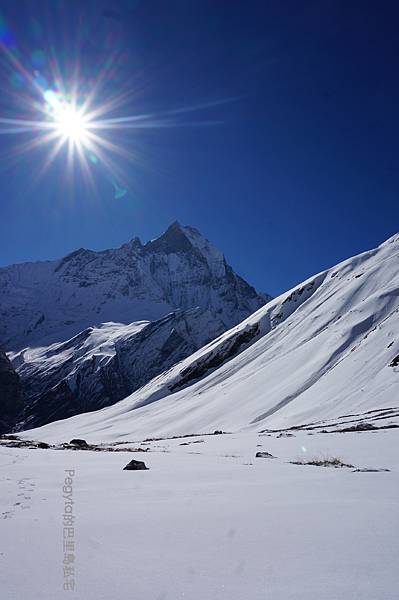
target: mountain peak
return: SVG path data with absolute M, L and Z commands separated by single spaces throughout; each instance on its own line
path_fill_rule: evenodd
M 182 231 L 184 228 L 180 223 L 178 220 L 175 220 L 167 229 L 166 231 L 173 230 L 178 230 Z
M 264 298 L 238 276 L 226 262 L 223 253 L 215 247 L 196 229 L 174 221 L 160 237 L 143 245 L 137 237 L 120 248 L 98 252 L 80 249 L 61 260 L 33 265 L 21 265 L 16 269 L 0 269 L 0 311 L 3 316 L 0 323 L 0 339 L 9 349 L 16 350 L 30 343 L 52 342 L 70 338 L 89 326 L 111 321 L 126 323 L 145 320 L 155 320 L 173 310 L 180 308 L 185 310 L 199 306 L 204 309 L 209 309 L 228 327 L 234 325 L 264 304 Z M 22 286 L 24 294 L 18 293 Z
M 224 277 L 226 273 L 226 268 L 225 259 L 223 253 L 215 247 L 195 228 L 188 225 L 183 227 L 176 219 L 160 237 L 147 243 L 144 247 L 144 250 L 150 252 L 161 252 L 167 254 L 177 254 L 182 253 L 195 255 L 207 263 L 209 270 L 217 277 Z
M 182 252 L 192 251 L 193 247 L 186 233 L 185 229 L 178 221 L 174 221 L 161 236 L 145 244 L 145 249 L 153 251 L 158 250 L 166 253 L 167 254 Z
M 129 242 L 122 245 L 121 248 L 142 248 L 143 245 L 139 237 L 137 236 L 136 236 L 129 241 Z

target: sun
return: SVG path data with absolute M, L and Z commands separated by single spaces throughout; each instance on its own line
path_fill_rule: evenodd
M 51 121 L 51 125 L 58 137 L 65 141 L 77 144 L 83 144 L 87 141 L 89 129 L 90 121 L 83 109 L 78 107 L 74 101 L 69 101 L 61 95 L 56 93 L 52 90 L 46 90 L 43 95 L 48 107 L 48 113 Z
M 82 113 L 71 105 L 65 105 L 55 116 L 54 120 L 57 133 L 65 139 L 63 140 L 69 140 L 76 143 L 83 143 L 87 137 L 88 129 L 88 121 Z
M 142 161 L 141 151 L 135 149 L 136 141 L 131 134 L 127 143 L 127 133 L 133 130 L 185 127 L 206 127 L 223 124 L 223 121 L 199 120 L 187 120 L 186 114 L 208 109 L 236 99 L 234 98 L 223 99 L 157 112 L 148 112 L 123 115 L 120 111 L 137 96 L 137 89 L 125 89 L 117 93 L 111 90 L 110 83 L 114 83 L 114 65 L 113 61 L 93 78 L 81 79 L 79 62 L 68 61 L 68 74 L 64 74 L 60 64 L 52 54 L 43 62 L 41 70 L 34 70 L 5 45 L 0 37 L 0 72 L 3 66 L 3 53 L 15 78 L 16 91 L 12 91 L 13 105 L 18 109 L 23 109 L 22 115 L 17 117 L 1 115 L 3 104 L 1 96 L 0 117 L 0 135 L 22 135 L 22 143 L 15 145 L 15 155 L 32 152 L 36 148 L 48 147 L 40 169 L 36 170 L 35 179 L 39 181 L 59 154 L 63 157 L 66 167 L 65 175 L 69 181 L 74 182 L 75 164 L 79 167 L 86 181 L 92 186 L 94 179 L 94 173 L 101 168 L 114 189 L 114 198 L 119 199 L 126 195 L 126 176 L 124 165 L 127 160 L 135 166 Z

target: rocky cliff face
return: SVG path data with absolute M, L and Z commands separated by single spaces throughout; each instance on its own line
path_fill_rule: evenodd
M 19 350 L 27 346 L 45 345 L 69 339 L 88 327 L 111 321 L 125 324 L 144 319 L 152 322 L 177 309 L 187 310 L 198 307 L 209 311 L 220 319 L 226 329 L 236 324 L 263 305 L 269 298 L 259 294 L 232 270 L 220 251 L 215 248 L 194 228 L 182 226 L 176 222 L 160 237 L 143 245 L 138 238 L 118 249 L 97 252 L 81 249 L 58 261 L 19 264 L 0 269 L 0 341 L 7 350 Z
M 0 434 L 9 432 L 18 414 L 21 414 L 23 407 L 22 393 L 20 379 L 18 375 L 15 371 L 10 361 L 4 352 L 0 350 Z

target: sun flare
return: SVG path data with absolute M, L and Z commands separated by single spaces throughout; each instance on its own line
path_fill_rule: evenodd
M 82 114 L 72 106 L 66 106 L 62 112 L 55 118 L 56 130 L 61 136 L 67 140 L 70 140 L 74 142 L 83 142 L 87 134 L 88 129 L 86 120 Z
M 89 120 L 83 109 L 77 107 L 75 103 L 69 102 L 62 97 L 51 90 L 48 90 L 43 94 L 48 107 L 48 111 L 52 124 L 57 135 L 61 137 L 63 141 L 67 141 L 78 144 L 82 144 L 87 143 L 89 126 Z
M 148 112 L 123 115 L 122 111 L 137 93 L 133 88 L 114 93 L 109 84 L 113 82 L 113 61 L 94 78 L 79 76 L 79 61 L 69 63 L 70 76 L 62 76 L 62 70 L 56 58 L 43 54 L 40 68 L 33 68 L 1 40 L 1 18 L 0 14 L 0 59 L 4 55 L 7 66 L 12 72 L 13 91 L 11 90 L 15 108 L 23 112 L 15 116 L 3 115 L 0 108 L 0 135 L 22 135 L 22 141 L 13 151 L 15 155 L 30 153 L 38 147 L 48 147 L 42 164 L 35 174 L 35 180 L 39 180 L 60 154 L 66 159 L 65 175 L 70 182 L 74 181 L 75 165 L 78 165 L 87 183 L 93 185 L 95 172 L 101 170 L 113 187 L 115 199 L 123 198 L 127 194 L 125 162 L 136 165 L 143 160 L 132 135 L 126 135 L 133 130 L 185 127 L 205 127 L 220 125 L 224 121 L 204 120 L 187 120 L 187 114 L 212 108 L 236 99 L 229 98 L 155 112 Z

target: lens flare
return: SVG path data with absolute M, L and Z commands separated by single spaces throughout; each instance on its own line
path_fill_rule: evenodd
M 203 120 L 195 121 L 187 119 L 187 114 L 209 109 L 238 99 L 235 98 L 220 99 L 155 113 L 124 114 L 124 108 L 134 106 L 133 99 L 140 93 L 134 88 L 115 93 L 113 84 L 117 54 L 108 57 L 95 76 L 82 72 L 82 65 L 78 55 L 63 65 L 63 61 L 58 61 L 53 48 L 47 50 L 37 49 L 24 56 L 7 24 L 0 19 L 0 50 L 6 60 L 0 60 L 0 67 L 8 72 L 9 90 L 0 90 L 11 95 L 13 100 L 9 107 L 17 114 L 14 118 L 0 114 L 0 135 L 19 135 L 24 141 L 16 146 L 15 155 L 33 151 L 39 147 L 47 147 L 47 154 L 41 166 L 35 173 L 35 180 L 40 179 L 65 147 L 67 160 L 65 174 L 69 182 L 74 181 L 75 164 L 79 166 L 87 181 L 93 185 L 93 176 L 101 171 L 113 188 L 115 200 L 123 198 L 127 193 L 125 160 L 137 166 L 143 160 L 139 149 L 135 149 L 135 137 L 130 135 L 134 129 L 159 129 L 181 127 L 206 127 L 223 124 L 223 121 Z

